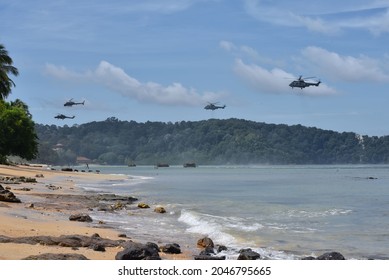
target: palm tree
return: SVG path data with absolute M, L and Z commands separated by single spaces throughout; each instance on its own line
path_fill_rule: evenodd
M 32 116 L 29 111 L 28 105 L 19 99 L 14 100 L 16 101 L 11 101 L 10 103 L 11 107 L 17 107 L 23 109 L 26 113 L 27 116 L 31 118 L 32 118 Z
M 4 45 L 0 44 L 0 100 L 3 100 L 8 97 L 8 96 L 11 92 L 11 87 L 16 85 L 15 84 L 7 75 L 12 74 L 16 76 L 19 74 L 18 70 L 16 67 L 12 66 L 13 62 L 11 57 L 8 55 L 8 51 L 5 49 Z

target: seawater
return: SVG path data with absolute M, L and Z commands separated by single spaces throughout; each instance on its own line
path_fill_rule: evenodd
M 111 180 L 94 184 L 81 184 L 87 190 L 133 196 L 150 205 L 151 209 L 138 209 L 135 204 L 127 210 L 114 213 L 93 212 L 94 218 L 115 226 L 134 239 L 162 243 L 175 242 L 183 246 L 193 249 L 197 254 L 196 241 L 205 235 L 213 239 L 215 243 L 227 246 L 229 250 L 223 253 L 229 258 L 236 258 L 239 249 L 250 247 L 265 257 L 273 259 L 298 259 L 304 256 L 317 256 L 324 252 L 339 251 L 348 259 L 389 259 L 389 165 L 361 165 L 321 166 L 200 166 L 196 168 L 185 168 L 178 166 L 156 169 L 152 166 L 129 167 L 123 166 L 98 166 L 101 173 L 126 175 L 126 179 Z M 168 212 L 163 215 L 154 213 L 152 208 L 158 205 L 164 207 Z

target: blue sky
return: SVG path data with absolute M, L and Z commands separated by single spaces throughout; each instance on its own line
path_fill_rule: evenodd
M 0 41 L 7 49 L 20 73 L 13 81 L 17 84 L 8 100 L 21 99 L 28 104 L 35 123 L 70 125 L 103 120 L 113 116 L 122 120 L 175 122 L 183 120 L 194 121 L 212 118 L 239 118 L 262 122 L 293 125 L 297 124 L 342 132 L 349 131 L 364 135 L 376 136 L 389 135 L 389 50 L 389 1 L 331 0 L 322 1 L 216 0 L 110 0 L 66 0 L 61 1 L 39 0 L 32 1 L 0 0 L 0 13 L 2 21 Z M 322 82 L 321 86 L 302 89 L 292 89 L 287 85 L 298 75 L 318 77 Z M 224 110 L 209 111 L 202 109 L 209 101 L 228 105 Z M 76 101 L 85 101 L 85 106 L 63 107 L 64 102 L 72 98 Z M 77 116 L 71 120 L 58 120 L 53 117 L 59 113 Z

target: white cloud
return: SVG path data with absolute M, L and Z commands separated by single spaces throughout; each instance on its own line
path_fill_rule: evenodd
M 309 62 L 314 64 L 317 68 L 327 76 L 329 76 L 339 80 L 356 82 L 360 81 L 367 82 L 389 82 L 389 71 L 386 70 L 386 65 L 383 61 L 388 62 L 385 58 L 381 61 L 365 56 L 356 57 L 350 56 L 343 56 L 337 53 L 333 52 L 315 46 L 311 46 L 304 49 L 302 52 L 303 57 L 309 60 Z
M 291 94 L 291 88 L 289 85 L 291 81 L 297 78 L 296 75 L 290 73 L 282 69 L 282 65 L 285 63 L 275 61 L 270 58 L 260 56 L 256 50 L 247 46 L 238 46 L 231 42 L 225 41 L 221 41 L 219 45 L 223 49 L 233 54 L 236 58 L 235 60 L 234 71 L 238 77 L 242 79 L 245 83 L 256 91 L 261 93 L 280 94 Z M 321 83 L 319 87 L 308 87 L 303 90 L 304 95 L 332 95 L 337 93 L 336 90 L 328 86 L 324 83 Z M 254 62 L 250 64 L 245 63 L 241 57 L 245 57 Z M 262 65 L 273 65 L 273 70 L 269 70 Z M 274 67 L 276 64 L 279 67 Z
M 243 58 L 243 57 L 259 63 L 262 64 L 275 65 L 279 67 L 284 64 L 282 63 L 284 62 L 271 59 L 268 57 L 263 56 L 260 54 L 254 49 L 248 46 L 244 45 L 238 46 L 231 42 L 227 41 L 221 41 L 219 44 L 220 47 L 226 51 L 232 54 L 236 57 Z
M 46 74 L 54 77 L 61 80 L 67 80 L 80 81 L 84 80 L 85 76 L 85 75 L 74 72 L 67 69 L 66 67 L 62 66 L 58 66 L 51 64 L 47 63 L 45 66 L 44 73 Z
M 344 29 L 356 29 L 367 30 L 376 35 L 389 32 L 389 1 L 371 1 L 369 4 L 362 0 L 346 1 L 324 1 L 314 0 L 297 2 L 284 0 L 278 1 L 250 0 L 245 0 L 245 8 L 247 13 L 251 16 L 259 20 L 278 25 L 294 27 L 304 27 L 312 31 L 330 34 L 336 33 Z
M 230 52 L 231 51 L 235 51 L 237 48 L 234 44 L 228 41 L 221 41 L 219 44 L 221 48 L 225 50 Z
M 249 65 L 244 63 L 241 59 L 237 59 L 235 62 L 234 70 L 236 74 L 246 82 L 253 88 L 258 91 L 266 93 L 285 93 L 288 89 L 288 85 L 287 78 L 292 78 L 294 76 L 280 69 L 276 68 L 270 71 L 257 65 L 253 64 Z
M 117 93 L 119 93 L 123 96 L 135 99 L 141 102 L 154 103 L 166 105 L 176 105 L 195 106 L 214 101 L 219 98 L 223 94 L 211 92 L 198 93 L 195 89 L 185 87 L 179 83 L 173 83 L 170 85 L 166 86 L 153 82 L 149 82 L 143 83 L 127 74 L 124 70 L 105 61 L 101 61 L 97 68 L 93 71 L 89 71 L 82 74 L 70 71 L 63 67 L 59 67 L 48 63 L 44 72 L 58 79 L 76 81 L 81 81 L 81 80 L 98 84 L 110 89 Z
M 294 75 L 283 70 L 278 68 L 275 68 L 271 70 L 268 70 L 260 66 L 253 64 L 249 65 L 244 63 L 241 59 L 237 59 L 235 63 L 234 69 L 237 75 L 245 82 L 251 87 L 255 90 L 261 93 L 280 94 L 290 94 L 292 90 L 289 86 L 289 84 L 295 77 Z M 310 87 L 306 88 L 301 91 L 304 95 L 331 95 L 336 93 L 336 91 L 324 84 L 322 84 L 318 87 Z
M 297 15 L 293 15 L 293 16 L 296 20 L 296 22 L 298 22 L 309 30 L 322 33 L 331 34 L 335 34 L 339 32 L 340 31 L 340 27 L 338 26 L 325 21 L 323 19 L 316 17 L 314 18 L 306 16 Z

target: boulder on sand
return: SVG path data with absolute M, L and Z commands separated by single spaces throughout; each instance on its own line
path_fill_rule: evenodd
M 150 243 L 146 244 L 144 244 L 133 242 L 128 242 L 125 249 L 122 251 L 117 253 L 115 257 L 116 260 L 159 260 L 161 259 L 158 252 L 158 246 Z
M 260 259 L 260 254 L 259 254 L 256 252 L 252 251 L 252 249 L 250 248 L 246 249 L 243 249 L 239 251 L 240 255 L 238 256 L 238 260 L 253 260 Z
M 138 206 L 138 208 L 147 209 L 145 208 L 150 208 L 150 206 L 148 204 L 144 203 L 139 203 Z
M 88 260 L 84 255 L 78 254 L 58 254 L 50 253 L 46 253 L 44 254 L 36 255 L 32 255 L 25 258 L 22 260 Z
M 164 207 L 160 206 L 159 206 L 155 208 L 154 211 L 154 212 L 159 213 L 163 213 L 161 214 L 166 213 L 166 209 Z
M 179 254 L 181 253 L 181 249 L 179 244 L 175 243 L 170 243 L 160 247 L 160 250 L 165 253 L 170 254 Z
M 317 256 L 317 260 L 345 260 L 345 258 L 341 253 L 337 252 L 328 252 L 330 253 L 326 253 L 318 257 Z
M 21 202 L 21 200 L 15 196 L 12 192 L 6 189 L 4 189 L 0 184 L 0 201 L 8 202 L 19 203 Z
M 91 217 L 89 215 L 85 214 L 74 214 L 69 217 L 70 222 L 71 221 L 86 222 L 91 222 L 93 221 Z
M 197 245 L 200 247 L 204 248 L 209 247 L 214 248 L 214 243 L 211 238 L 205 237 L 203 238 L 202 238 L 197 241 Z

